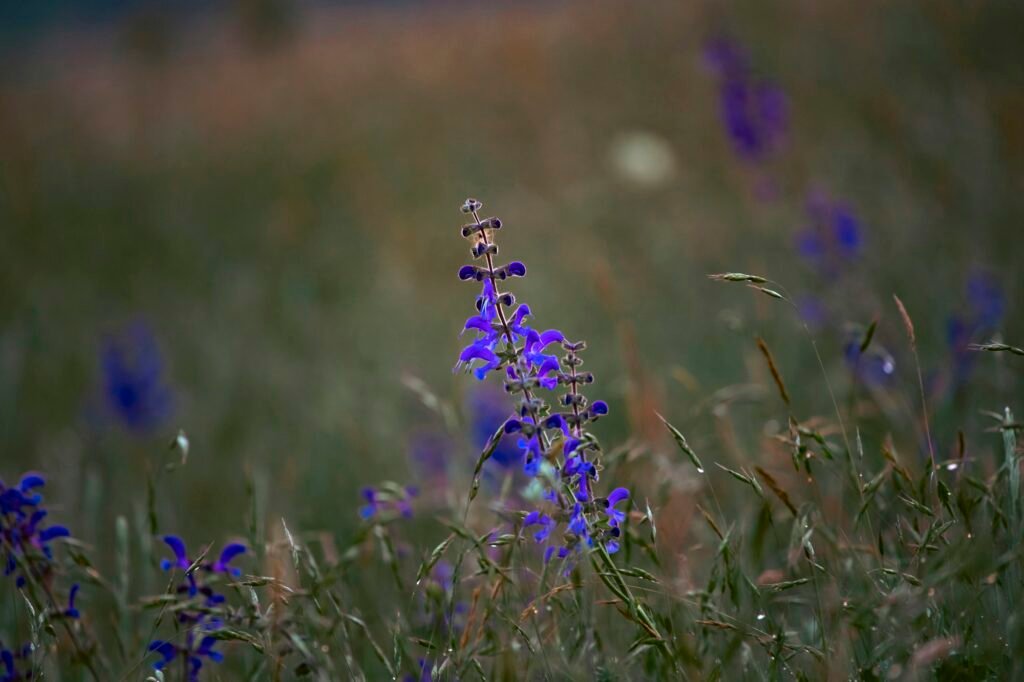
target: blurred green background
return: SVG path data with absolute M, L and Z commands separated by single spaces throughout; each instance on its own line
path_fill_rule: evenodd
M 109 537 L 116 514 L 139 517 L 146 475 L 158 468 L 180 427 L 192 442 L 188 466 L 161 485 L 162 526 L 201 543 L 243 532 L 248 478 L 264 492 L 269 519 L 284 515 L 298 527 L 348 533 L 357 524 L 358 488 L 386 477 L 415 483 L 408 455 L 418 437 L 445 426 L 402 382 L 416 376 L 459 413 L 471 403 L 476 379 L 451 373 L 476 290 L 454 276 L 469 254 L 459 234 L 461 200 L 474 195 L 504 221 L 501 257 L 526 261 L 530 276 L 513 284 L 541 328 L 556 326 L 590 343 L 586 359 L 614 413 L 597 430 L 611 447 L 631 437 L 661 448 L 653 409 L 688 427 L 696 444 L 714 449 L 707 395 L 738 383 L 770 386 L 752 338 L 766 337 L 804 415 L 831 412 L 816 362 L 791 311 L 764 296 L 710 282 L 707 273 L 736 270 L 769 275 L 795 294 L 818 294 L 832 313 L 819 333 L 822 356 L 844 398 L 863 400 L 880 425 L 917 407 L 883 387 L 854 388 L 843 364 L 844 325 L 880 319 L 876 342 L 892 351 L 902 392 L 917 388 L 913 362 L 890 294 L 899 293 L 914 319 L 941 447 L 981 409 L 1011 404 L 1021 371 L 1001 357 L 978 357 L 968 387 L 942 389 L 953 355 L 946 337 L 949 317 L 964 312 L 969 274 L 981 267 L 1002 287 L 1007 312 L 999 330 L 1009 343 L 1024 343 L 1021 229 L 1024 217 L 1024 45 L 1017 34 L 1024 12 L 1018 2 L 942 3 L 503 3 L 229 4 L 214 12 L 125 5 L 86 19 L 61 11 L 7 19 L 0 84 L 0 425 L 4 479 L 28 467 L 49 472 L 53 507 L 87 543 Z M 782 151 L 756 167 L 736 157 L 719 119 L 718 85 L 701 57 L 707 39 L 725 33 L 747 48 L 755 71 L 787 92 L 790 124 Z M 153 334 L 174 411 L 147 428 L 127 428 L 112 408 L 101 357 L 104 347 L 142 326 Z M 845 200 L 863 223 L 863 253 L 837 278 L 824 278 L 801 259 L 793 240 L 806 221 L 805 196 L 816 187 Z M 474 444 L 458 442 L 449 454 L 463 470 L 471 466 Z

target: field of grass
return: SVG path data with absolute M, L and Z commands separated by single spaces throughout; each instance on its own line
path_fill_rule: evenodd
M 1016 244 L 1024 216 L 1024 48 L 1014 34 L 1024 15 L 1013 3 L 839 6 L 596 2 L 391 4 L 309 9 L 267 34 L 229 13 L 170 21 L 144 14 L 0 46 L 7 67 L 0 74 L 0 413 L 0 680 L 669 679 L 1021 680 L 1024 507 L 1020 499 L 1020 380 L 1024 365 L 1024 250 Z M 458 212 L 467 196 L 484 201 L 478 214 Z M 499 229 L 459 229 L 498 215 Z

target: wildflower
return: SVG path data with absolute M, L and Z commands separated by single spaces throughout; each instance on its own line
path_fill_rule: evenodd
M 878 387 L 884 386 L 893 379 L 895 370 L 895 361 L 890 353 L 875 343 L 871 344 L 866 350 L 861 350 L 862 341 L 861 334 L 850 332 L 844 347 L 844 358 L 848 367 L 859 380 L 868 385 Z
M 833 199 L 821 192 L 816 191 L 811 194 L 807 202 L 808 225 L 796 234 L 796 248 L 801 257 L 822 275 L 832 277 L 840 273 L 844 265 L 855 259 L 860 253 L 862 245 L 862 229 L 860 221 L 848 205 Z
M 746 161 L 757 162 L 762 161 L 780 146 L 788 125 L 788 108 L 785 94 L 778 86 L 766 80 L 757 78 L 753 75 L 746 52 L 737 44 L 725 38 L 718 38 L 708 43 L 705 48 L 705 61 L 718 79 L 720 113 L 723 125 L 733 145 L 735 153 Z
M 167 535 L 162 538 L 174 554 L 174 559 L 162 559 L 161 568 L 165 571 L 176 568 L 185 572 L 185 583 L 179 586 L 178 593 L 187 593 L 190 598 L 202 594 L 205 598 L 206 607 L 217 606 L 225 601 L 224 597 L 216 592 L 210 585 L 197 579 L 195 570 L 189 571 L 195 563 L 188 557 L 185 544 L 178 536 Z M 209 573 L 226 575 L 236 577 L 241 575 L 241 570 L 230 565 L 231 560 L 247 551 L 245 546 L 238 543 L 230 543 L 225 545 L 216 561 L 203 564 L 197 567 Z M 205 613 L 189 610 L 181 610 L 178 615 L 181 622 L 198 622 L 204 619 Z
M 969 350 L 968 345 L 994 333 L 1001 323 L 1005 314 L 1006 303 L 1004 291 L 998 280 L 989 273 L 981 270 L 974 270 L 968 277 L 965 289 L 965 310 L 951 316 L 947 322 L 947 342 L 952 356 L 951 365 L 954 385 L 959 386 L 965 382 L 973 370 L 976 354 Z
M 630 494 L 627 488 L 620 487 L 612 491 L 604 501 L 605 511 L 608 517 L 609 525 L 613 527 L 617 527 L 625 520 L 626 516 L 624 512 L 615 508 L 618 503 L 629 498 Z
M 12 650 L 8 649 L 0 641 L 0 662 L 3 666 L 3 669 L 0 673 L 0 682 L 19 682 L 32 679 L 31 664 L 25 663 L 26 670 L 19 670 L 20 662 L 29 662 L 32 654 L 32 644 L 27 644 L 20 648 Z
M 159 654 L 162 658 L 153 664 L 154 669 L 161 670 L 183 656 L 188 662 L 188 678 L 190 682 L 197 681 L 205 659 L 212 662 L 223 662 L 223 654 L 213 649 L 218 640 L 210 635 L 197 636 L 194 630 L 188 630 L 185 636 L 185 642 L 182 647 L 166 640 L 156 640 L 150 643 L 148 651 Z
M 524 518 L 523 527 L 529 527 L 538 525 L 542 528 L 534 534 L 534 540 L 539 544 L 545 542 L 553 529 L 557 524 L 552 518 L 537 511 L 532 511 Z
M 394 484 L 386 484 L 379 490 L 369 486 L 363 488 L 361 494 L 368 504 L 359 508 L 359 515 L 364 519 L 370 519 L 389 509 L 397 511 L 403 517 L 412 517 L 411 498 L 418 496 L 418 489 L 412 486 L 401 487 Z
M 37 491 L 45 485 L 45 480 L 40 474 L 28 473 L 23 476 L 17 486 L 8 487 L 0 479 L 0 565 L 5 576 L 15 575 L 16 586 L 21 587 L 25 584 L 27 577 L 23 572 L 19 572 L 19 563 L 24 563 L 34 576 L 41 577 L 51 572 L 53 555 L 51 544 L 56 539 L 70 536 L 69 530 L 61 525 L 42 527 L 42 523 L 49 513 L 42 506 L 43 496 Z
M 80 613 L 75 604 L 76 598 L 80 587 L 78 583 L 72 585 L 69 594 L 67 608 L 63 611 L 63 615 L 68 618 L 75 619 L 80 618 Z
M 453 448 L 451 441 L 441 433 L 430 431 L 423 431 L 415 433 L 410 439 L 409 452 L 410 462 L 418 480 L 425 480 L 437 482 L 439 488 L 446 477 L 449 456 Z
M 559 329 L 535 330 L 525 324 L 533 312 L 523 304 L 509 313 L 515 301 L 511 294 L 499 291 L 497 283 L 511 276 L 525 276 L 526 267 L 517 261 L 504 266 L 494 264 L 498 249 L 492 235 L 502 224 L 497 218 L 480 219 L 478 212 L 483 204 L 468 198 L 462 211 L 472 214 L 474 222 L 463 226 L 462 235 L 473 240 L 472 255 L 484 265 L 467 265 L 459 270 L 459 279 L 482 282 L 482 292 L 476 299 L 477 315 L 468 319 L 463 330 L 474 330 L 478 335 L 460 354 L 459 365 L 475 365 L 474 374 L 481 379 L 491 372 L 503 369 L 505 391 L 518 399 L 516 414 L 505 421 L 503 434 L 517 436 L 517 446 L 522 454 L 525 474 L 535 478 L 545 466 L 554 473 L 548 480 L 559 490 L 550 489 L 538 495 L 534 485 L 530 489 L 530 499 L 543 498 L 559 508 L 551 517 L 536 510 L 524 515 L 524 527 L 540 526 L 533 539 L 546 542 L 561 520 L 567 520 L 566 544 L 557 551 L 561 559 L 594 545 L 591 529 L 598 521 L 591 488 L 600 468 L 588 453 L 600 454 L 600 445 L 586 430 L 589 424 L 608 414 L 608 403 L 600 400 L 590 402 L 579 392 L 582 386 L 593 382 L 593 374 L 579 371 L 583 361 L 579 354 L 586 346 L 585 342 L 570 342 Z M 555 413 L 537 390 L 556 390 L 561 385 L 567 390 L 558 400 L 564 410 Z M 550 352 L 550 348 L 557 345 L 565 353 L 564 358 Z M 553 556 L 553 547 L 545 550 L 545 563 Z M 562 448 L 552 447 L 560 441 Z
M 129 330 L 119 335 L 105 339 L 100 352 L 100 362 L 104 394 L 109 410 L 125 427 L 134 432 L 148 432 L 162 425 L 173 411 L 173 396 L 163 379 L 163 359 L 155 339 L 150 330 L 142 324 L 137 324 Z

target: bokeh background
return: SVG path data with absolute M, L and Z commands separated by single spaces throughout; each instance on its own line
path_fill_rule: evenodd
M 891 295 L 898 292 L 913 318 L 939 449 L 949 452 L 957 430 L 982 424 L 977 411 L 1013 403 L 1021 370 L 1001 356 L 967 354 L 967 341 L 1024 341 L 1021 227 L 1024 222 L 1024 11 L 1019 3 L 344 2 L 247 1 L 224 3 L 64 2 L 5 3 L 0 10 L 0 463 L 8 481 L 26 467 L 49 472 L 52 504 L 82 540 L 103 546 L 120 514 L 144 529 L 144 481 L 177 456 L 168 447 L 181 428 L 191 443 L 187 467 L 160 481 L 162 526 L 200 543 L 242 533 L 252 489 L 267 516 L 345 536 L 358 525 L 359 488 L 386 478 L 432 490 L 468 474 L 481 442 L 506 413 L 473 377 L 453 373 L 462 322 L 471 314 L 475 289 L 454 276 L 468 257 L 458 206 L 472 195 L 503 220 L 501 257 L 526 261 L 530 275 L 514 285 L 542 328 L 557 327 L 590 343 L 586 361 L 613 413 L 597 427 L 607 447 L 666 448 L 655 409 L 685 429 L 696 447 L 723 461 L 760 442 L 763 420 L 743 417 L 773 394 L 753 338 L 762 335 L 773 349 L 802 415 L 829 414 L 832 408 L 801 324 L 812 329 L 840 399 L 884 433 L 888 421 L 917 417 L 915 364 Z M 777 97 L 769 140 L 744 138 L 735 110 L 736 87 Z M 798 313 L 763 295 L 705 278 L 718 271 L 750 271 L 779 281 L 798 305 Z M 848 344 L 878 319 L 871 357 L 858 360 Z M 714 46 L 727 45 L 742 66 L 723 67 Z M 637 466 L 633 484 L 653 486 L 654 469 Z M 727 409 L 739 416 L 725 433 L 721 417 Z

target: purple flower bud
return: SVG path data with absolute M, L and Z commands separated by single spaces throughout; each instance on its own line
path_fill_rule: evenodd
M 524 263 L 517 261 L 513 261 L 506 266 L 510 275 L 516 277 L 521 277 L 525 276 L 526 272 L 526 268 Z
M 607 403 L 604 401 L 599 400 L 593 402 L 591 406 L 590 411 L 595 415 L 603 416 L 608 414 L 609 410 Z
M 460 280 L 467 280 L 476 278 L 479 270 L 476 266 L 470 265 L 466 265 L 461 267 L 458 275 Z

